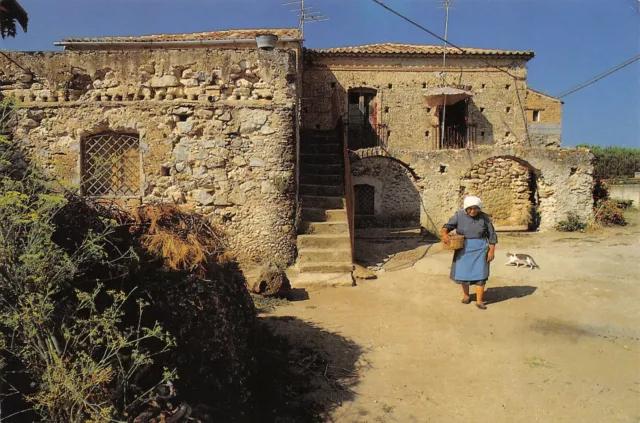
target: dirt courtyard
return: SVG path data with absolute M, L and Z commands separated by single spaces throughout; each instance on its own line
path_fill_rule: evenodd
M 308 291 L 308 298 L 276 309 L 271 316 L 290 316 L 348 340 L 358 347 L 358 354 L 336 342 L 325 342 L 319 337 L 299 337 L 298 341 L 325 351 L 329 363 L 326 369 L 344 367 L 347 357 L 357 377 L 351 387 L 353 395 L 332 407 L 328 421 L 343 422 L 613 422 L 636 423 L 640 422 L 640 282 L 638 277 L 640 254 L 640 212 L 629 212 L 630 226 L 593 233 L 541 233 L 501 234 L 485 297 L 488 307 L 485 311 L 461 303 L 461 289 L 448 279 L 451 254 L 434 245 L 416 261 L 392 271 L 380 271 L 376 280 L 358 281 L 358 287 Z M 540 271 L 505 266 L 507 252 L 531 254 L 540 266 Z M 394 257 L 381 268 L 393 268 Z

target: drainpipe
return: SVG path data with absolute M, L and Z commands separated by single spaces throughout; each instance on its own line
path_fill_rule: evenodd
M 84 47 L 96 47 L 101 46 L 110 47 L 117 50 L 121 47 L 147 47 L 168 48 L 191 47 L 197 46 L 204 47 L 225 44 L 256 44 L 255 38 L 249 39 L 200 40 L 152 41 L 64 41 L 54 42 L 54 46 L 61 46 L 66 50 L 70 48 L 79 47 L 80 51 Z M 280 38 L 278 42 L 300 42 L 301 40 L 297 38 L 290 37 L 288 38 Z

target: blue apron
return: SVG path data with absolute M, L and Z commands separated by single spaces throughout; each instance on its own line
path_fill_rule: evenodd
M 489 263 L 487 263 L 487 256 L 489 249 L 489 245 L 487 239 L 465 239 L 464 247 L 455 252 L 451 269 L 450 278 L 458 283 L 465 283 L 481 281 L 486 281 L 489 276 Z

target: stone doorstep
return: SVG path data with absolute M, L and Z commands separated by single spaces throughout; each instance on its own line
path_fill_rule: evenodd
M 313 290 L 332 287 L 349 287 L 356 286 L 351 272 L 333 273 L 298 273 L 297 269 L 289 269 L 287 273 L 292 289 L 301 288 L 305 288 L 308 290 Z

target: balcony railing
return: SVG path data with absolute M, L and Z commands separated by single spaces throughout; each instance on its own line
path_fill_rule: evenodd
M 445 127 L 444 139 L 441 135 L 441 127 L 438 128 L 438 144 L 440 149 L 459 149 L 472 148 L 475 146 L 477 139 L 477 128 L 474 126 L 457 126 L 451 125 Z

